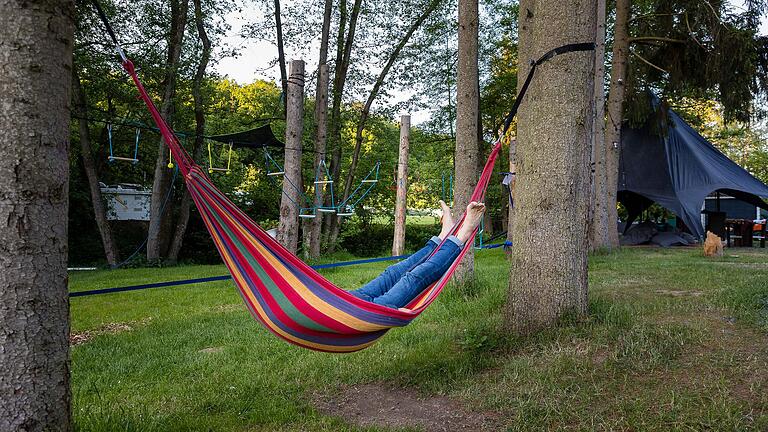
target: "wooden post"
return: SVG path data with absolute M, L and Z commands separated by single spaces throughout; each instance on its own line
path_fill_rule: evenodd
M 301 197 L 302 178 L 301 171 L 303 123 L 304 73 L 304 60 L 292 60 L 290 67 L 290 75 L 288 81 L 286 121 L 284 174 L 277 240 L 292 253 L 296 254 L 298 243 L 298 222 L 299 206 L 305 205 Z
M 411 120 L 409 115 L 401 115 L 401 123 L 399 153 L 397 183 L 397 190 L 395 212 L 395 219 L 394 236 L 392 252 L 393 256 L 403 255 L 405 243 L 405 231 L 407 207 L 407 190 L 408 162 Z

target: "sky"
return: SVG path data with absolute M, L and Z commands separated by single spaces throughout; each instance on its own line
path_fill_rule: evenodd
M 221 59 L 215 67 L 217 72 L 230 78 L 241 84 L 249 83 L 259 79 L 266 80 L 279 81 L 280 72 L 277 65 L 271 66 L 272 61 L 277 57 L 277 49 L 274 44 L 260 40 L 241 37 L 243 25 L 256 22 L 263 17 L 264 11 L 252 2 L 248 2 L 248 6 L 242 6 L 242 10 L 231 13 L 226 17 L 226 21 L 231 25 L 231 29 L 223 40 L 228 46 L 240 48 L 238 57 L 226 57 Z M 313 75 L 316 70 L 318 58 L 315 54 L 320 49 L 309 49 L 307 54 L 302 58 L 306 63 L 306 75 Z M 412 123 L 416 125 L 428 120 L 430 116 L 430 111 L 420 111 L 400 114 L 412 114 Z M 395 103 L 406 100 L 412 95 L 406 91 L 394 92 L 391 102 Z M 768 34 L 768 17 L 763 17 L 760 34 Z M 288 63 L 297 54 L 289 51 L 285 53 Z M 733 3 L 735 8 L 743 8 L 743 2 L 737 1 Z

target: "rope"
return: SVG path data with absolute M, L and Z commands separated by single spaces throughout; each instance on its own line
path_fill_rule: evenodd
M 177 286 L 201 283 L 227 280 L 231 279 L 231 275 L 224 275 L 222 276 L 217 276 L 176 281 L 172 281 L 138 285 L 101 289 L 69 293 L 69 297 L 79 297 L 121 292 L 141 290 L 155 288 Z M 405 259 L 411 255 L 401 255 L 399 256 L 385 257 L 357 260 L 335 263 L 326 264 L 311 266 L 316 270 L 353 266 L 363 264 Z

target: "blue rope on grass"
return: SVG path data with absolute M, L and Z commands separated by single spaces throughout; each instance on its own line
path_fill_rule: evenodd
M 199 278 L 184 280 L 163 282 L 129 286 L 101 289 L 69 293 L 69 297 L 79 297 L 120 292 L 143 290 L 144 289 L 168 287 L 227 280 L 231 279 L 230 275 Z M 405 259 L 411 255 L 399 255 L 401 256 L 384 257 L 343 262 L 317 265 L 311 267 L 317 270 L 359 265 L 363 264 Z

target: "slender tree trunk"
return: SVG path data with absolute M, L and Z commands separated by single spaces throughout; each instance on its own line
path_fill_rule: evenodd
M 278 59 L 281 75 L 281 83 L 283 94 L 283 107 L 284 113 L 287 109 L 287 91 L 288 87 L 285 54 L 284 50 L 283 33 L 281 14 L 281 6 L 279 0 L 274 0 L 275 14 L 276 34 L 278 53 Z
M 192 91 L 194 104 L 195 121 L 196 125 L 193 152 L 193 159 L 199 160 L 204 146 L 205 124 L 205 117 L 204 106 L 201 91 L 202 84 L 211 54 L 211 43 L 206 31 L 202 9 L 201 0 L 193 0 L 196 27 L 202 46 L 201 57 L 194 78 Z M 189 221 L 192 203 L 191 195 L 186 190 L 182 200 L 174 234 L 168 254 L 168 261 L 173 264 L 177 262 Z
M 627 70 L 629 58 L 629 43 L 628 26 L 631 10 L 631 0 L 616 0 L 616 7 L 610 88 L 607 104 L 607 125 L 605 133 L 605 155 L 606 187 L 607 225 L 605 229 L 608 236 L 608 248 L 618 248 L 619 244 L 617 224 L 618 220 L 617 201 L 618 176 L 620 152 L 621 128 L 623 120 L 623 107 L 625 95 Z
M 158 154 L 155 166 L 151 202 L 147 244 L 147 260 L 151 262 L 160 261 L 166 254 L 168 248 L 171 232 L 171 213 L 168 208 L 162 208 L 171 185 L 171 175 L 167 167 L 168 161 L 168 151 L 165 142 L 161 138 L 158 143 Z M 163 95 L 160 106 L 160 114 L 169 125 L 173 124 L 172 119 L 176 89 L 177 76 L 188 12 L 188 0 L 171 0 L 171 23 L 166 64 L 166 73 L 163 84 Z
M 315 139 L 315 152 L 314 165 L 318 174 L 324 174 L 320 167 L 321 163 L 326 158 L 328 118 L 329 72 L 327 62 L 330 28 L 333 0 L 326 0 L 321 39 L 315 106 L 315 122 L 316 126 Z M 321 249 L 320 239 L 321 235 L 323 213 L 316 211 L 316 217 L 307 221 L 304 228 L 306 243 L 304 249 L 306 258 L 315 258 L 319 257 Z M 323 204 L 324 196 L 324 189 L 322 188 L 315 195 L 314 207 L 318 207 Z
M 398 256 L 403 254 L 405 245 L 405 236 L 407 209 L 408 169 L 408 163 L 411 120 L 410 115 L 401 115 L 399 155 L 397 173 L 397 188 L 395 208 L 395 217 L 394 236 L 392 252 L 392 256 Z
M 88 183 L 95 218 L 108 264 L 113 267 L 119 263 L 119 255 L 112 231 L 106 216 L 106 211 L 100 188 L 91 146 L 90 133 L 87 117 L 87 102 L 76 68 L 73 67 L 72 88 L 74 104 L 74 110 L 78 118 L 79 136 L 82 160 Z
M 303 123 L 304 71 L 304 63 L 301 59 L 292 61 L 287 95 L 288 103 L 286 121 L 285 154 L 283 190 L 280 209 L 280 218 L 277 236 L 277 240 L 292 253 L 296 254 L 298 243 L 298 219 L 299 209 L 296 204 L 301 202 L 300 189 L 302 182 L 301 166 L 302 148 Z
M 458 218 L 462 214 L 469 202 L 470 197 L 477 182 L 478 168 L 478 156 L 479 150 L 477 133 L 478 123 L 479 101 L 478 84 L 479 80 L 478 59 L 478 0 L 458 0 L 458 24 L 457 105 L 454 199 L 454 216 Z M 474 254 L 472 250 L 466 255 L 456 271 L 456 279 L 465 280 L 473 277 L 474 271 Z
M 0 81 L 0 170 L 0 270 L 0 431 L 71 431 L 70 413 L 69 336 L 67 278 L 68 158 L 74 24 L 74 1 L 37 1 L 21 2 L 2 0 L 0 4 Z
M 340 179 L 342 150 L 341 145 L 341 112 L 343 92 L 351 59 L 351 52 L 354 42 L 359 14 L 361 10 L 362 0 L 355 0 L 349 20 L 349 26 L 346 37 L 343 41 L 343 50 L 337 52 L 337 59 L 333 92 L 333 100 L 330 124 L 330 136 L 333 147 L 333 153 L 330 167 L 333 180 Z M 328 217 L 324 226 L 327 230 L 329 253 L 334 251 L 339 232 L 338 217 Z M 343 37 L 343 32 L 340 26 L 339 36 Z M 346 9 L 346 0 L 341 0 L 344 6 Z M 337 62 L 341 52 L 341 62 Z M 327 201 L 327 205 L 335 205 Z
M 592 146 L 592 202 L 590 230 L 590 250 L 610 247 L 610 239 L 608 233 L 610 228 L 607 195 L 606 149 L 605 142 L 605 89 L 604 85 L 605 75 L 606 0 L 598 0 L 597 11 L 597 28 L 595 58 L 595 71 L 594 108 L 595 112 L 593 141 Z
M 515 333 L 528 334 L 555 324 L 565 313 L 584 314 L 587 307 L 587 214 L 590 184 L 589 168 L 593 95 L 594 53 L 576 52 L 558 56 L 541 65 L 529 89 L 525 108 L 518 119 L 517 171 L 516 208 L 508 302 L 505 319 L 506 327 Z M 578 0 L 566 3 L 537 0 L 535 6 L 536 21 L 530 43 L 531 52 L 541 54 L 555 47 L 575 42 L 594 41 L 596 0 Z M 550 221 L 567 221 L 568 228 L 553 235 Z

